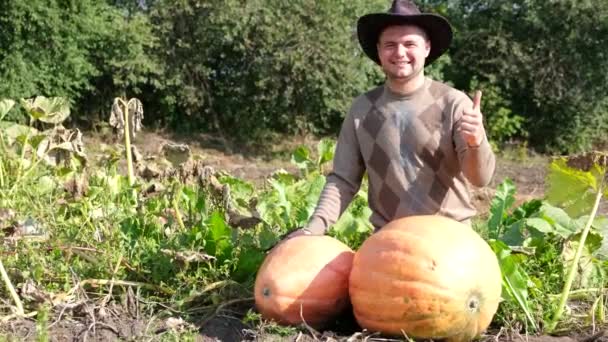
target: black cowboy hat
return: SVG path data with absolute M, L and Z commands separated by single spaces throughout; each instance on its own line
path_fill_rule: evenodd
M 377 42 L 380 34 L 387 26 L 409 24 L 415 25 L 425 30 L 431 42 L 431 49 L 428 57 L 426 58 L 425 65 L 429 65 L 449 49 L 453 33 L 450 23 L 443 17 L 439 15 L 428 13 L 421 13 L 417 6 L 411 0 L 394 0 L 391 7 L 387 13 L 375 13 L 367 14 L 359 18 L 357 25 L 357 32 L 360 45 L 368 57 L 372 59 L 375 63 L 380 64 L 380 62 L 377 51 Z

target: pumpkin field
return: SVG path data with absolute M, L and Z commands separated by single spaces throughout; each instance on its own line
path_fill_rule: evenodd
M 236 158 L 218 163 L 218 153 L 205 153 L 194 140 L 189 144 L 165 138 L 163 144 L 140 130 L 137 101 L 116 99 L 106 134 L 88 133 L 61 125 L 70 115 L 69 105 L 62 98 L 38 98 L 0 101 L 0 297 L 0 341 L 235 341 L 246 340 L 273 341 L 407 341 L 409 337 L 384 336 L 361 328 L 348 308 L 319 331 L 305 322 L 288 326 L 264 318 L 254 304 L 255 276 L 268 252 L 288 233 L 306 223 L 314 208 L 332 161 L 335 142 L 329 138 L 302 144 L 274 156 L 275 164 L 260 159 L 241 159 L 241 166 L 265 162 L 268 168 L 256 173 L 249 169 L 237 177 Z M 596 152 L 550 159 L 540 166 L 542 187 L 521 196 L 516 186 L 525 183 L 525 157 L 512 164 L 509 176 L 500 165 L 492 185 L 475 192 L 480 211 L 472 226 L 500 265 L 500 303 L 488 330 L 478 338 L 485 340 L 552 340 L 553 336 L 566 336 L 561 340 L 606 341 L 608 294 L 608 221 L 602 200 L 608 192 L 605 187 L 607 154 Z M 365 183 L 341 219 L 331 229 L 328 235 L 356 251 L 371 235 Z M 7 113 L 17 108 L 27 111 L 30 119 L 28 126 L 2 120 Z M 476 261 L 458 266 L 473 275 L 479 265 Z M 426 249 L 432 249 L 434 241 L 424 241 Z

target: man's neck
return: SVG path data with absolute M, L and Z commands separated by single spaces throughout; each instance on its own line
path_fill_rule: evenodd
M 392 91 L 400 95 L 408 95 L 412 93 L 418 89 L 423 85 L 425 81 L 425 75 L 421 72 L 413 78 L 405 80 L 401 79 L 388 79 L 388 85 L 391 90 Z

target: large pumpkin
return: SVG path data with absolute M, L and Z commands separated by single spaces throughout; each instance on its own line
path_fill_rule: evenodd
M 327 236 L 298 236 L 286 240 L 277 245 L 266 257 L 258 272 L 254 288 L 256 307 L 264 318 L 288 325 L 296 325 L 302 323 L 302 317 L 308 325 L 318 328 L 323 326 L 349 306 L 349 290 L 348 283 L 354 252 L 346 245 L 334 238 Z
M 489 326 L 498 307 L 501 295 L 501 273 L 497 258 L 487 243 L 468 226 L 454 220 L 439 216 L 412 216 L 390 222 L 366 240 L 355 255 L 350 278 L 350 296 L 356 320 L 362 327 L 389 335 L 395 335 L 426 339 L 446 339 L 450 341 L 468 341 L 478 336 Z

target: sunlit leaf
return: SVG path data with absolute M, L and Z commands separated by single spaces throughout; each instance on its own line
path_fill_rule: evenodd
M 503 220 L 507 217 L 508 211 L 511 208 L 515 201 L 514 195 L 516 190 L 515 186 L 512 180 L 507 178 L 498 186 L 490 207 L 490 217 L 488 221 L 488 228 L 491 238 L 498 238 L 502 226 Z
M 311 153 L 309 148 L 303 145 L 297 147 L 292 154 L 291 161 L 301 170 L 307 171 L 315 164 L 310 158 Z
M 294 190 L 293 197 L 299 197 L 299 203 L 296 215 L 296 225 L 301 226 L 305 225 L 308 220 L 311 216 L 317 204 L 318 199 L 325 184 L 325 177 L 317 173 L 311 175 L 304 184 L 305 185 L 302 189 Z
M 501 270 L 503 282 L 503 297 L 519 306 L 526 316 L 530 325 L 536 330 L 537 329 L 535 321 L 532 315 L 528 298 L 528 284 L 532 283 L 528 275 L 521 269 L 511 253 L 510 248 L 502 242 L 497 240 L 490 240 L 489 244 L 497 256 Z
M 273 172 L 270 178 L 271 179 L 273 179 L 282 184 L 287 185 L 293 184 L 297 181 L 296 176 L 290 173 L 283 169 L 280 169 L 274 172 Z
M 43 195 L 51 193 L 56 189 L 58 185 L 57 182 L 51 177 L 46 175 L 39 178 L 37 187 L 36 188 L 40 195 Z
M 0 127 L 3 131 L 3 135 L 7 140 L 8 145 L 12 145 L 17 141 L 24 141 L 26 136 L 29 135 L 30 137 L 38 134 L 40 132 L 36 129 L 28 126 L 17 124 L 10 122 L 0 122 Z
M 603 217 L 596 217 L 592 224 L 592 228 L 602 237 L 601 245 L 597 251 L 597 256 L 604 260 L 608 260 L 608 217 L 601 216 Z M 580 221 L 581 220 L 587 220 L 587 217 L 581 217 Z
M 292 160 L 297 164 L 298 164 L 310 161 L 310 151 L 308 147 L 303 145 L 302 145 L 300 146 L 299 146 L 293 151 L 292 156 Z
M 318 165 L 321 166 L 327 162 L 331 161 L 334 158 L 335 141 L 331 139 L 323 139 L 318 143 L 317 148 L 319 157 L 318 161 Z
M 549 172 L 547 178 L 547 188 L 546 195 L 547 201 L 553 205 L 563 208 L 572 217 L 577 217 L 590 212 L 593 206 L 598 185 L 599 168 L 596 166 L 591 167 L 591 171 L 584 171 L 572 168 L 568 166 L 565 159 L 561 158 L 553 161 L 550 165 Z
M 576 275 L 573 284 L 573 289 L 580 288 L 586 288 L 598 286 L 603 286 L 603 283 L 605 275 L 600 262 L 598 262 L 595 256 L 597 252 L 602 246 L 602 236 L 596 232 L 590 231 L 585 240 L 585 244 L 582 250 L 582 254 L 578 262 Z M 567 272 L 571 267 L 574 259 L 575 253 L 578 248 L 581 234 L 577 234 L 565 243 L 561 256 L 564 263 L 564 271 Z
M 2 99 L 4 100 L 0 100 L 0 121 L 4 120 L 3 119 L 13 107 L 14 106 L 16 102 L 14 100 L 8 99 Z
M 232 249 L 232 231 L 221 213 L 216 211 L 212 213 L 207 222 L 209 232 L 209 236 L 207 237 L 206 252 L 220 259 L 228 257 Z
M 545 202 L 542 207 L 539 213 L 539 216 L 550 224 L 552 228 L 552 232 L 559 235 L 564 238 L 567 238 L 577 231 L 579 229 L 583 227 L 579 225 L 570 217 L 566 211 L 562 209 Z
M 250 200 L 254 193 L 254 186 L 249 182 L 239 178 L 228 175 L 222 175 L 218 177 L 218 181 L 222 184 L 226 184 L 229 185 L 232 203 L 236 209 L 246 215 Z
M 21 99 L 21 104 L 33 119 L 52 124 L 58 124 L 64 121 L 70 114 L 70 109 L 68 100 L 66 98 L 58 97 L 53 97 L 49 98 L 42 96 L 38 96 L 30 99 Z

